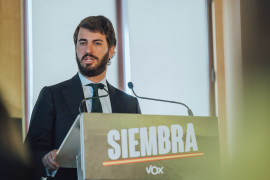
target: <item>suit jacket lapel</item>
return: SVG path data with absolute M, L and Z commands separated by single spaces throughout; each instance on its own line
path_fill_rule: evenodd
M 108 89 L 111 103 L 112 111 L 112 113 L 122 113 L 126 111 L 126 107 L 123 106 L 123 104 L 121 104 L 121 97 L 119 96 L 122 96 L 118 93 L 117 92 L 116 87 L 115 89 L 112 85 L 111 86 L 108 82 L 107 80 Z
M 71 112 L 74 119 L 76 118 L 79 113 L 79 109 L 81 102 L 84 98 L 84 95 L 81 82 L 79 78 L 78 74 L 73 77 L 73 78 L 69 80 L 64 83 L 65 84 L 63 85 L 67 87 L 63 89 L 63 95 L 66 102 Z
M 116 97 L 115 93 L 116 94 L 115 90 L 108 82 L 107 80 L 107 82 L 108 88 L 110 100 L 111 102 L 112 113 L 116 113 L 118 108 L 117 109 L 117 104 L 116 101 L 117 103 Z

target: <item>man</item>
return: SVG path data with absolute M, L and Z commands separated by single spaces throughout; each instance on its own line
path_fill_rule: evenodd
M 33 110 L 29 130 L 25 141 L 30 145 L 33 155 L 37 163 L 41 176 L 45 176 L 54 170 L 59 169 L 54 178 L 49 177 L 48 179 L 55 179 L 72 180 L 77 179 L 76 169 L 60 168 L 55 160 L 57 151 L 79 112 L 79 107 L 83 98 L 90 97 L 98 91 L 99 95 L 106 92 L 100 89 L 95 89 L 93 84 L 100 83 L 104 84 L 110 95 L 97 101 L 87 101 L 85 106 L 88 112 L 119 113 L 140 113 L 140 107 L 137 99 L 124 93 L 110 85 L 106 80 L 107 67 L 110 60 L 113 57 L 116 44 L 114 28 L 109 20 L 103 16 L 91 16 L 82 20 L 76 29 L 74 35 L 74 40 L 76 52 L 76 56 L 79 72 L 71 79 L 49 87 L 44 87 L 41 91 L 38 99 Z

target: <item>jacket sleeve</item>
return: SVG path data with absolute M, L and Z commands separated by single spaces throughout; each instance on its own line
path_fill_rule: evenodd
M 26 137 L 25 142 L 29 147 L 32 154 L 32 156 L 37 167 L 38 173 L 40 176 L 44 176 L 44 178 L 46 174 L 45 172 L 45 168 L 42 163 L 42 159 L 46 153 L 47 153 L 53 149 L 53 142 L 55 123 L 55 112 L 53 96 L 51 91 L 49 87 L 44 87 L 41 91 L 37 101 L 34 107 L 31 117 L 30 125 L 28 133 Z

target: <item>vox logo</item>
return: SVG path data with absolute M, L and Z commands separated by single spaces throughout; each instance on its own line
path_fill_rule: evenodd
M 146 170 L 147 174 L 151 174 L 150 173 L 154 175 L 163 174 L 163 167 L 159 167 L 150 165 L 149 167 L 146 167 Z

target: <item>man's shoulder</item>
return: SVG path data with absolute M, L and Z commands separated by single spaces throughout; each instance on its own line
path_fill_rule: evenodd
M 48 88 L 53 89 L 59 89 L 59 88 L 61 89 L 65 87 L 68 87 L 76 85 L 80 85 L 80 80 L 77 73 L 76 75 L 69 79 L 53 85 L 47 86 Z
M 136 99 L 136 98 L 130 95 L 115 87 L 108 83 L 108 86 L 110 94 L 113 95 L 129 99 Z
M 118 113 L 141 113 L 140 107 L 137 98 L 130 95 L 108 84 L 108 87 L 111 100 L 113 111 L 113 112 Z

